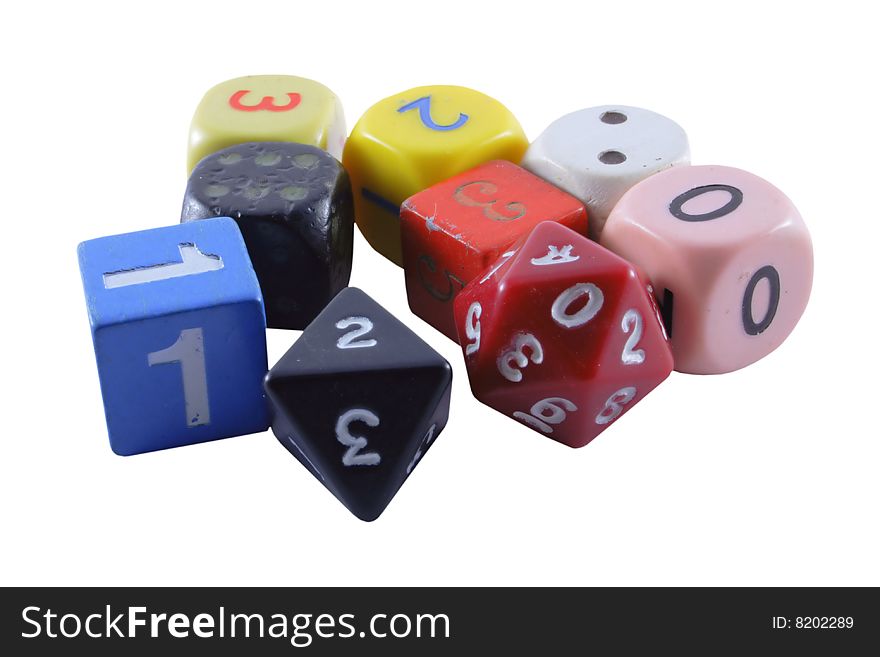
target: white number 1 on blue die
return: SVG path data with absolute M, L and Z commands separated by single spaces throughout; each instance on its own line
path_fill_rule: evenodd
M 222 269 L 224 265 L 220 256 L 202 253 L 194 243 L 180 243 L 178 247 L 181 258 L 181 262 L 162 263 L 105 273 L 103 279 L 105 289 L 112 289 L 147 283 L 214 271 Z
M 173 344 L 163 349 L 147 353 L 148 366 L 180 363 L 183 389 L 187 428 L 210 424 L 210 412 L 204 351 L 203 329 L 199 328 L 183 329 Z M 178 244 L 181 261 L 148 265 L 103 274 L 104 289 L 114 289 L 221 270 L 224 266 L 221 256 L 202 253 L 194 243 L 185 242 Z
M 149 366 L 179 363 L 181 368 L 184 399 L 186 414 L 186 423 L 189 428 L 210 424 L 210 412 L 205 361 L 203 332 L 201 328 L 192 328 L 181 331 L 176 341 L 167 348 L 149 353 L 147 357 Z

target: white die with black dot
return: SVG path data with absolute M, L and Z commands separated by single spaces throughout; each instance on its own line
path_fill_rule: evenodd
M 588 209 L 589 237 L 598 240 L 608 216 L 617 202 L 627 190 L 651 175 L 674 166 L 690 164 L 689 141 L 683 129 L 674 121 L 649 110 L 621 105 L 606 105 L 572 112 L 552 122 L 529 147 L 522 161 L 523 167 L 581 200 Z

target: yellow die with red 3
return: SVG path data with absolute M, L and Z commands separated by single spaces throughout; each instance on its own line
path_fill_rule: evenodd
M 192 120 L 189 137 L 188 168 L 189 173 L 202 158 L 225 148 L 241 143 L 274 141 L 302 143 L 322 148 L 338 159 L 341 157 L 346 131 L 344 116 L 340 101 L 334 93 L 321 83 L 301 77 L 282 75 L 257 75 L 237 78 L 223 82 L 211 88 L 204 96 L 198 106 Z

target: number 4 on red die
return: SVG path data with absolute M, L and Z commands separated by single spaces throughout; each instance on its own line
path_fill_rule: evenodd
M 455 317 L 473 394 L 483 403 L 549 437 L 573 447 L 584 446 L 636 404 L 671 373 L 673 365 L 671 352 L 649 284 L 633 266 L 604 248 L 556 222 L 545 222 L 477 279 L 471 282 L 455 300 Z

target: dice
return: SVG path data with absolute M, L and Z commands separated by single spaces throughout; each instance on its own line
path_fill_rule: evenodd
M 400 225 L 407 294 L 410 307 L 414 313 L 457 342 L 452 302 L 461 289 L 504 254 L 506 249 L 542 221 L 552 220 L 586 235 L 587 215 L 581 202 L 514 164 L 499 160 L 488 162 L 433 186 L 411 197 L 402 204 Z
M 454 311 L 472 391 L 479 401 L 547 436 L 572 447 L 582 447 L 617 420 L 669 375 L 674 364 L 658 310 L 645 277 L 627 262 L 592 241 L 553 221 L 539 224 L 525 240 L 461 292 L 454 301 Z
M 230 216 L 236 220 L 243 236 L 263 293 L 268 326 L 272 328 L 303 329 L 349 281 L 351 271 L 354 213 L 349 179 L 341 164 L 323 150 L 313 146 L 281 142 L 252 142 L 226 148 L 201 160 L 189 179 L 180 220 L 186 222 L 219 216 Z
M 720 373 L 737 370 L 769 354 L 789 335 L 806 307 L 812 284 L 813 260 L 810 234 L 792 202 L 776 187 L 749 172 L 723 166 L 691 166 L 671 169 L 641 182 L 625 194 L 609 218 L 602 236 L 602 244 L 644 269 L 653 282 L 666 319 L 677 371 L 705 374 Z
M 452 86 L 426 86 L 409 90 L 383 100 L 368 109 L 355 126 L 346 144 L 342 160 L 351 177 L 355 198 L 356 220 L 361 231 L 372 247 L 397 264 L 402 265 L 399 222 L 399 206 L 408 197 L 434 184 L 489 160 L 500 159 L 518 162 L 528 145 L 524 132 L 514 116 L 499 102 L 474 90 Z
M 119 455 L 129 455 L 261 431 L 268 427 L 268 410 L 261 384 L 267 365 L 264 312 L 259 286 L 237 225 L 230 217 L 90 240 L 79 245 L 78 253 L 111 447 Z
M 272 428 L 279 441 L 358 518 L 369 522 L 378 517 L 442 431 L 448 418 L 452 375 L 450 365 L 411 331 L 359 289 L 348 288 L 337 295 L 265 377 L 265 388 L 274 410 Z
M 583 201 L 590 215 L 590 237 L 598 241 L 612 208 L 627 190 L 638 182 L 657 172 L 689 162 L 689 146 L 685 132 L 674 122 L 656 113 L 640 108 L 610 105 L 581 110 L 566 115 L 555 121 L 531 144 L 522 161 L 522 166 Z
M 200 160 L 210 154 L 235 144 L 258 141 L 287 141 L 313 145 L 328 151 L 338 159 L 342 152 L 346 131 L 342 106 L 336 95 L 320 83 L 301 77 L 277 75 L 259 75 L 232 79 L 214 86 L 202 98 L 193 117 L 189 134 L 188 171 L 192 171 Z

